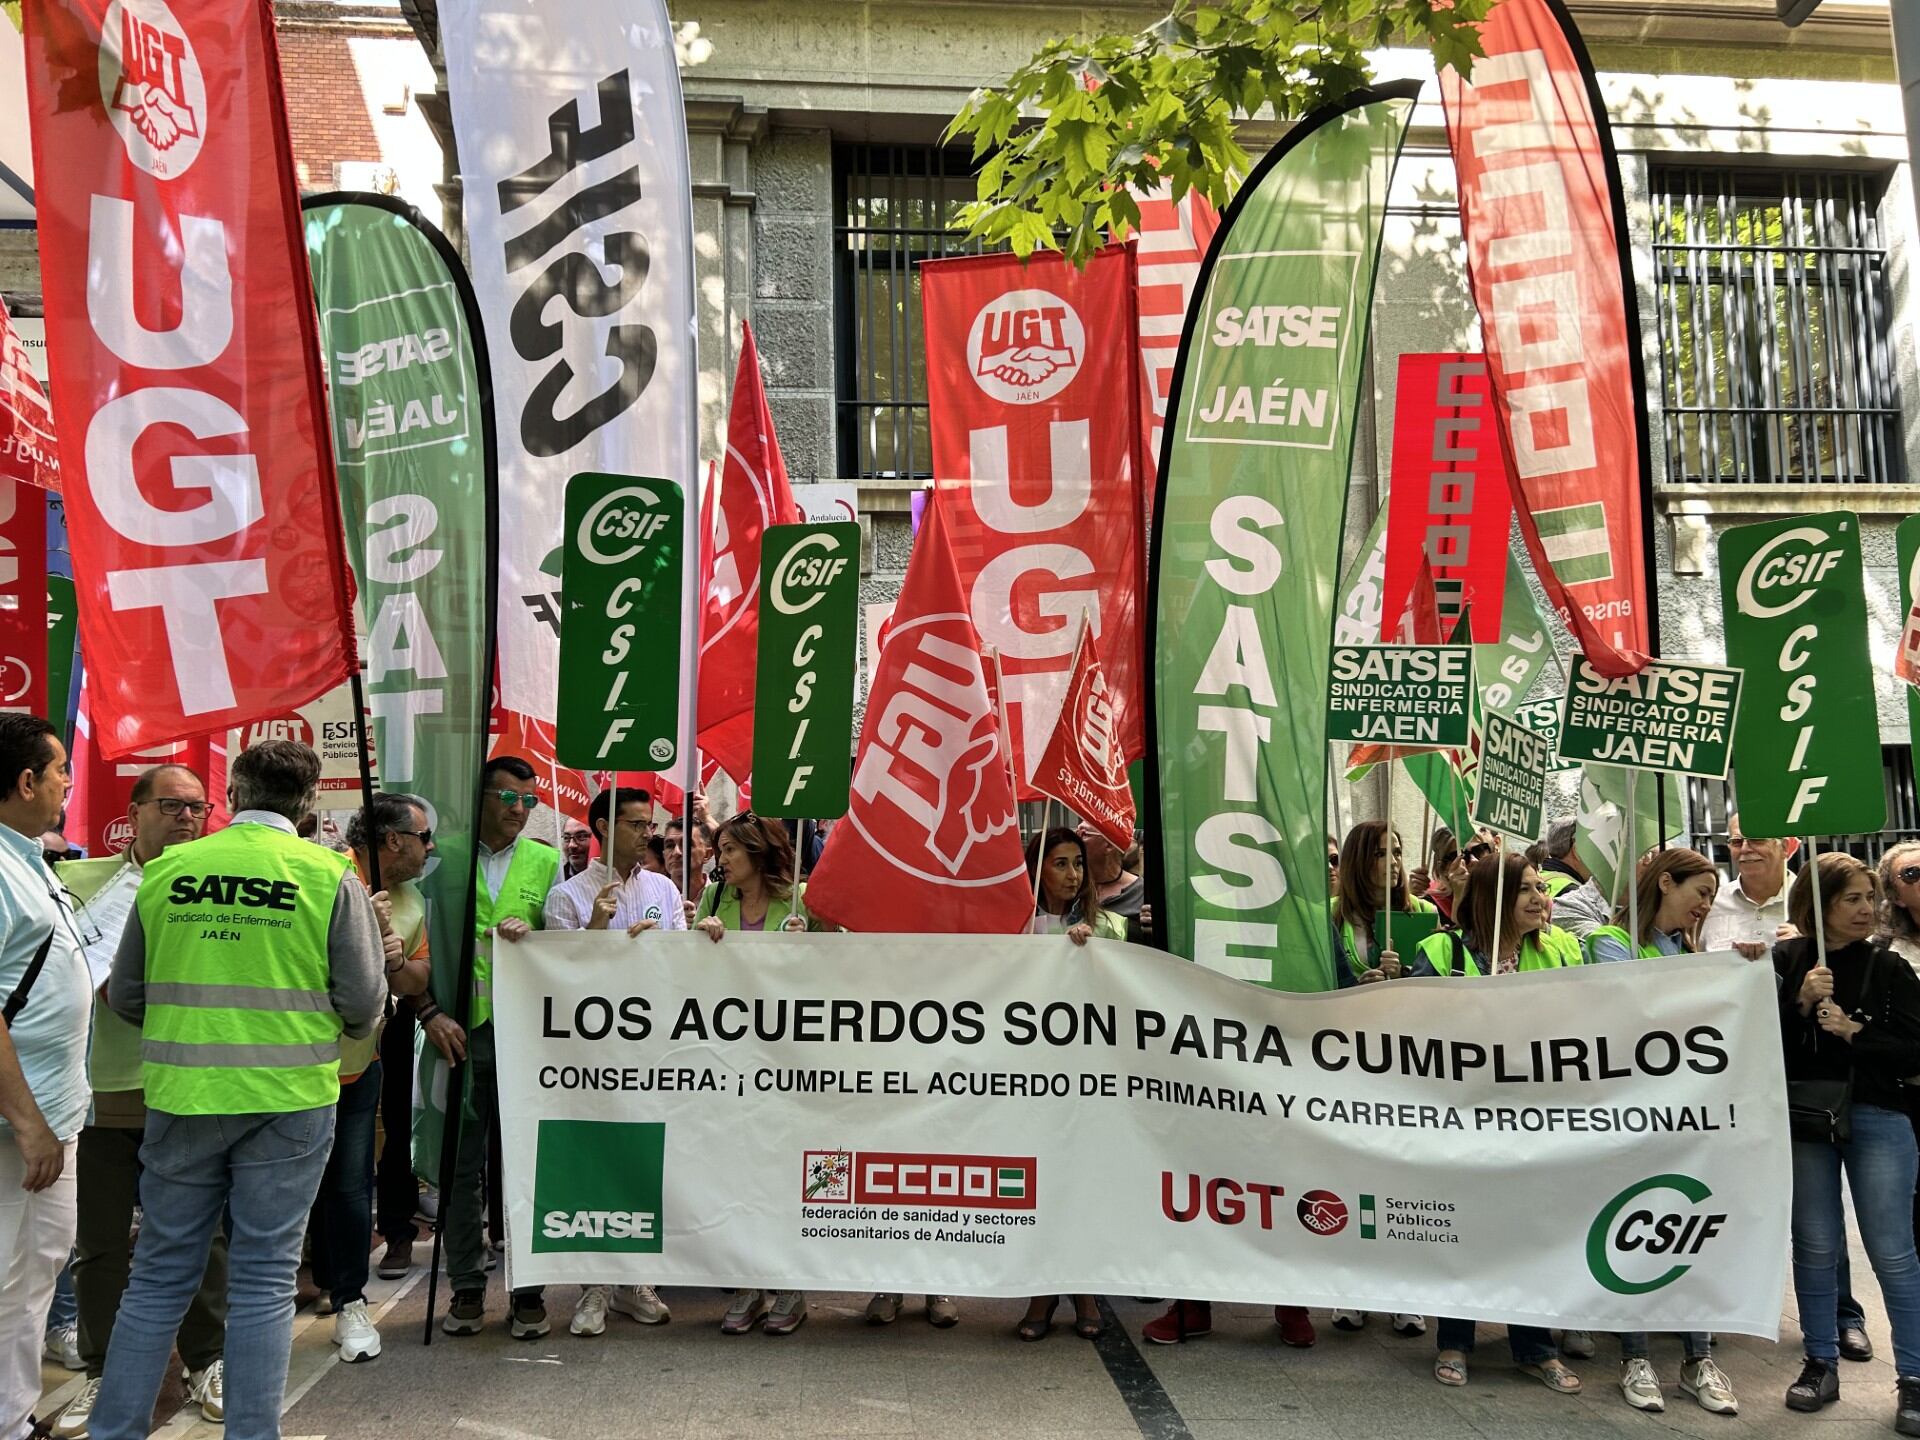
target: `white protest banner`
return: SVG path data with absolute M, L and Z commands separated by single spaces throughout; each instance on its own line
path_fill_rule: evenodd
M 1009 1296 L 1054 1292 L 1142 1294 L 1413 1312 L 1598 1330 L 1719 1330 L 1774 1336 L 1785 1282 L 1790 1180 L 1779 1031 L 1772 975 L 1731 955 L 1669 958 L 1644 967 L 1578 968 L 1480 980 L 1417 980 L 1322 994 L 1276 994 L 1137 946 L 1049 937 L 731 934 L 716 946 L 700 934 L 546 932 L 522 941 L 496 969 L 498 1078 L 504 1129 L 511 1283 L 749 1284 Z

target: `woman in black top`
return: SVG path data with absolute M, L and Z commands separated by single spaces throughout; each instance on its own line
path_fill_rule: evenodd
M 1871 941 L 1875 926 L 1874 876 L 1864 864 L 1842 853 L 1821 855 L 1816 862 L 1828 966 L 1820 968 L 1815 940 L 1814 866 L 1798 877 L 1789 897 L 1789 920 L 1803 936 L 1775 946 L 1787 1080 L 1852 1080 L 1847 1141 L 1793 1140 L 1793 1276 L 1807 1362 L 1786 1395 L 1787 1407 L 1813 1412 L 1838 1399 L 1837 1262 L 1847 1243 L 1839 1180 L 1844 1168 L 1864 1242 L 1882 1290 L 1893 1333 L 1899 1397 L 1895 1429 L 1920 1436 L 1920 1258 L 1916 1257 L 1911 1210 L 1918 1162 L 1902 1079 L 1920 1070 L 1920 980 L 1901 958 Z

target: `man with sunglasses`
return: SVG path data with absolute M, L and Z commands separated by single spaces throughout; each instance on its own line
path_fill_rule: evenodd
M 1737 813 L 1729 815 L 1728 846 L 1735 874 L 1721 884 L 1697 940 L 1701 951 L 1736 950 L 1750 960 L 1768 958 L 1778 940 L 1794 938 L 1799 932 L 1787 923 L 1787 860 L 1798 849 L 1798 840 L 1760 839 L 1743 834 Z
M 75 1167 L 80 1183 L 74 1286 L 79 1309 L 78 1346 L 87 1384 L 55 1422 L 53 1433 L 64 1440 L 85 1436 L 98 1395 L 110 1338 L 132 1263 L 131 1227 L 142 1170 L 140 1152 L 146 1120 L 140 1029 L 120 1017 L 95 993 L 89 1066 L 94 1115 L 79 1137 Z M 90 963 L 98 974 L 106 974 L 125 928 L 147 864 L 169 848 L 201 838 L 210 810 L 202 777 L 184 765 L 169 764 L 148 769 L 134 780 L 128 814 L 132 841 L 121 855 L 65 862 L 55 868 L 62 883 L 81 903 L 78 916 Z M 202 1279 L 181 1323 L 177 1343 L 186 1371 L 190 1399 L 212 1423 L 224 1420 L 223 1360 L 227 1309 L 227 1240 L 223 1228 L 214 1235 Z
M 494 1045 L 492 975 L 498 957 L 495 936 L 512 941 L 545 926 L 545 904 L 560 869 L 560 851 L 522 836 L 529 817 L 538 804 L 533 766 L 518 756 L 498 756 L 486 761 L 482 778 L 482 803 L 477 827 L 476 944 L 473 993 L 468 1028 L 463 1037 L 471 1106 L 461 1127 L 452 1194 L 442 1198 L 448 1266 L 453 1295 L 441 1327 L 449 1335 L 479 1334 L 484 1326 L 486 1267 L 482 1185 L 492 1127 L 497 1123 L 498 1095 Z M 510 1333 L 517 1339 L 537 1339 L 550 1330 L 541 1288 L 515 1290 L 510 1301 Z M 433 1023 L 453 997 L 426 996 L 419 1012 L 422 1024 Z
M 67 1261 L 76 1225 L 75 1148 L 89 1104 L 86 1052 L 91 985 L 79 930 L 42 856 L 41 836 L 58 823 L 71 780 L 66 753 L 51 724 L 30 714 L 0 714 L 0 1001 L 13 1013 L 0 1016 L 0 1436 L 25 1435 L 33 1428 L 32 1410 L 40 1395 L 43 1330 L 59 1273 Z

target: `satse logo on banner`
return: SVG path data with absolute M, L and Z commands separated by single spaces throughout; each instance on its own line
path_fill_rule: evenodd
M 533 1252 L 589 1251 L 659 1253 L 664 1248 L 661 1211 L 665 1124 L 542 1119 L 538 1126 L 535 1163 Z
M 178 177 L 192 164 L 202 147 L 202 119 L 207 113 L 203 75 L 184 28 L 164 0 L 113 0 L 104 20 L 99 60 L 100 87 L 113 125 L 122 137 L 132 162 L 148 173 L 162 179 Z
M 1075 376 L 1086 350 L 1085 331 L 1076 310 L 1061 297 L 1049 291 L 1033 289 L 1007 292 L 980 309 L 972 322 L 966 347 L 969 370 L 984 393 L 1005 403 L 1035 404 L 1063 391 Z

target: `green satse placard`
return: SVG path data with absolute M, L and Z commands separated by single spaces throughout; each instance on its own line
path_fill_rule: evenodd
M 1779 836 L 1877 831 L 1885 824 L 1886 812 L 1858 517 L 1840 510 L 1733 528 L 1720 534 L 1718 551 L 1727 657 L 1746 671 L 1734 749 L 1738 807 L 1745 834 Z
M 1920 593 L 1920 513 L 1902 520 L 1896 530 L 1896 547 L 1900 581 L 1901 625 L 1913 604 L 1916 593 Z M 1920 688 L 1904 684 L 1909 718 L 1910 738 L 1914 754 L 1920 755 Z
M 763 537 L 753 744 L 753 785 L 756 801 L 781 816 L 816 819 L 842 816 L 848 808 L 859 589 L 860 528 L 853 522 L 772 526 Z
M 1552 738 L 1495 711 L 1485 713 L 1473 815 L 1474 824 L 1499 831 L 1510 840 L 1535 841 L 1545 834 L 1544 799 L 1546 776 L 1551 764 Z
M 683 493 L 677 483 L 663 479 L 588 473 L 574 476 L 566 490 L 556 751 L 562 765 L 589 770 L 658 769 L 675 763 L 679 711 Z
M 1327 731 L 1329 741 L 1401 744 L 1459 748 L 1471 743 L 1474 650 L 1472 646 L 1364 645 L 1335 647 L 1331 653 Z
M 1636 674 L 1609 679 L 1593 668 L 1584 655 L 1575 655 L 1563 704 L 1557 753 L 1566 761 L 1589 761 L 1626 768 L 1726 778 L 1741 684 L 1740 670 L 1657 658 Z
M 1552 696 L 1514 706 L 1511 718 L 1544 736 L 1549 748 L 1549 772 L 1556 772 L 1577 769 L 1577 765 L 1563 760 L 1558 754 L 1558 736 L 1561 712 L 1564 701 L 1564 696 Z

